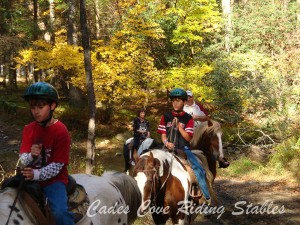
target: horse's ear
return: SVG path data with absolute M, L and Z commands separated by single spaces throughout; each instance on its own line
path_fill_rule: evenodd
M 214 126 L 213 125 L 213 123 L 211 119 L 209 119 L 208 122 L 208 127 Z
M 149 157 L 152 158 L 153 158 L 153 154 L 154 153 L 150 152 Z
M 154 164 L 154 159 L 153 154 L 151 151 L 147 160 L 148 165 L 149 163 Z

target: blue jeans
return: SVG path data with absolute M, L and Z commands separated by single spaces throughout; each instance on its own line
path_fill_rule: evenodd
M 206 181 L 206 175 L 205 171 L 202 167 L 201 165 L 196 158 L 196 157 L 186 145 L 184 148 L 187 158 L 191 165 L 197 179 L 199 185 L 206 199 L 206 200 L 210 199 L 210 196 Z
M 57 225 L 74 225 L 74 222 L 73 213 L 69 212 L 68 209 L 67 200 L 68 200 L 67 196 L 66 187 L 64 183 L 60 182 L 56 182 L 51 184 L 44 187 L 43 188 L 43 192 L 48 199 L 49 205 L 55 219 Z

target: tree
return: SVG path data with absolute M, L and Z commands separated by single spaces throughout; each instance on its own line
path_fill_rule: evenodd
M 78 30 L 76 21 L 76 10 L 78 7 L 75 0 L 65 0 L 68 6 L 68 8 L 66 11 L 65 15 L 67 18 L 67 22 L 66 20 L 67 26 L 67 34 L 68 44 L 73 45 L 73 44 L 76 45 L 78 44 L 78 39 L 77 30 Z
M 95 131 L 96 123 L 95 125 L 96 109 L 96 104 L 95 99 L 94 86 L 92 72 L 91 58 L 90 51 L 90 44 L 88 27 L 87 22 L 86 13 L 85 0 L 80 0 L 80 21 L 82 37 L 82 44 L 84 51 L 84 62 L 86 77 L 86 83 L 88 94 L 89 117 L 88 130 L 87 150 L 86 159 L 86 173 L 91 175 L 93 168 L 94 164 L 95 152 Z
M 223 15 L 225 19 L 225 48 L 227 52 L 230 52 L 230 36 L 232 32 L 232 13 L 231 0 L 222 0 L 222 3 Z

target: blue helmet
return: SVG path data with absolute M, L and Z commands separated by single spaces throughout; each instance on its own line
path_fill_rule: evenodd
M 58 93 L 56 89 L 51 85 L 49 83 L 43 82 L 36 82 L 28 87 L 22 97 L 27 101 L 32 98 L 36 98 L 41 99 L 51 100 L 57 103 L 58 105 Z
M 169 97 L 170 99 L 175 98 L 179 98 L 183 100 L 187 100 L 187 95 L 186 91 L 181 88 L 176 88 L 172 90 L 171 90 L 169 94 Z

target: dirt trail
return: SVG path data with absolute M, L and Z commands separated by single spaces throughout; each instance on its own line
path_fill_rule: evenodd
M 214 186 L 220 201 L 220 205 L 226 209 L 224 213 L 221 209 L 211 216 L 203 218 L 199 215 L 196 219 L 195 224 L 200 225 L 220 224 L 259 225 L 277 224 L 280 225 L 293 225 L 300 224 L 300 191 L 298 186 L 288 186 L 287 184 L 280 182 L 258 182 L 249 180 L 247 181 L 242 181 L 233 179 L 219 178 L 216 181 Z
M 22 133 L 21 129 L 17 127 L 14 125 L 9 125 L 9 123 L 4 121 L 0 120 L 0 153 L 12 151 L 18 151 L 21 139 L 21 133 Z
M 215 212 L 209 216 L 198 215 L 194 223 L 196 225 L 232 225 L 236 224 L 243 225 L 267 225 L 271 224 L 282 225 L 296 225 L 300 224 L 300 187 L 290 185 L 283 182 L 262 182 L 247 180 L 230 179 L 223 177 L 217 177 L 214 187 L 221 205 L 215 208 Z M 0 120 L 0 159 L 3 152 L 18 151 L 21 138 L 21 129 L 14 126 L 11 126 L 6 122 Z M 151 219 L 149 218 L 140 219 L 133 224 L 152 224 Z

